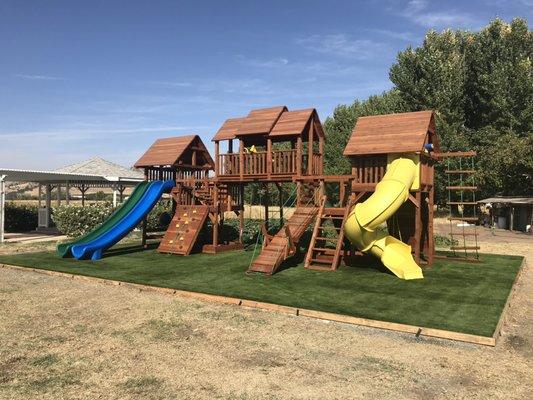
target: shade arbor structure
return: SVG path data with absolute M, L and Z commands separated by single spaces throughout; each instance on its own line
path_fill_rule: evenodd
M 81 193 L 82 205 L 85 205 L 85 196 L 88 190 L 108 188 L 113 190 L 113 198 L 116 206 L 118 200 L 122 201 L 122 196 L 126 187 L 133 187 L 143 180 L 142 173 L 118 165 L 99 158 L 93 158 L 81 163 L 62 168 L 56 171 L 46 171 L 15 169 L 0 169 L 0 243 L 4 243 L 5 221 L 6 186 L 7 182 L 25 183 L 36 183 L 38 187 L 38 230 L 46 231 L 52 227 L 51 218 L 53 193 L 55 189 L 56 205 L 60 206 L 63 198 L 66 204 L 70 204 L 72 188 L 77 188 Z M 84 173 L 88 170 L 92 173 Z

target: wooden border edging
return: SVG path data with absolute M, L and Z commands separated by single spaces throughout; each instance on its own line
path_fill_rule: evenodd
M 508 311 L 510 307 L 511 300 L 514 298 L 516 291 L 516 286 L 527 264 L 526 261 L 526 257 L 524 256 L 521 264 L 518 271 L 505 304 L 503 308 L 498 322 L 494 332 L 493 337 L 495 343 L 501 335 L 500 333 L 507 316 Z
M 417 337 L 421 336 L 452 340 L 487 346 L 495 346 L 505 319 L 506 313 L 516 290 L 516 285 L 522 273 L 526 262 L 524 257 L 500 317 L 498 324 L 492 337 L 488 337 L 438 329 L 377 320 L 299 308 L 257 301 L 217 295 L 153 286 L 94 277 L 28 267 L 24 267 L 5 264 L 0 264 L 0 268 L 23 271 L 30 271 L 51 276 L 59 276 L 67 278 L 115 286 L 123 286 L 134 290 L 154 292 L 199 300 L 259 309 L 274 312 L 279 312 L 287 314 L 368 327 L 413 334 Z

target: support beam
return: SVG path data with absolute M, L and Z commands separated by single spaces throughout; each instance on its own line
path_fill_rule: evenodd
M 220 156 L 219 158 L 220 152 L 220 145 L 219 141 L 215 141 L 215 160 L 214 158 L 215 164 L 215 176 L 219 176 L 220 172 Z
M 46 192 L 45 197 L 46 195 L 45 201 L 45 205 L 47 218 L 45 226 L 47 228 L 51 227 L 50 226 L 51 206 L 51 194 L 52 188 L 50 184 L 46 184 Z
M 42 204 L 42 185 L 43 184 L 39 183 L 38 188 L 38 208 L 41 208 Z
M 283 195 L 282 186 L 280 183 L 276 183 L 276 186 L 278 190 L 279 196 L 278 203 L 279 201 L 279 212 L 280 224 L 279 223 L 280 230 L 284 223 L 283 220 Z
M 56 205 L 59 207 L 61 204 L 61 184 L 59 183 L 57 184 L 56 201 Z
M 268 192 L 269 186 L 267 182 L 263 183 L 263 185 L 265 190 L 265 194 L 263 198 L 264 200 L 265 224 L 266 227 L 268 230 L 269 226 L 269 190 Z
M 66 199 L 66 205 L 69 205 L 70 201 L 70 193 L 69 195 L 70 189 L 70 183 L 68 180 L 66 183 L 66 189 L 65 193 Z
M 5 185 L 5 180 L 6 176 L 1 174 L 0 179 L 0 244 L 3 244 L 5 240 L 5 190 L 6 192 Z
M 310 125 L 309 129 L 308 144 L 308 160 L 307 175 L 313 175 L 314 173 L 312 169 L 313 161 L 313 151 L 314 129 L 314 119 L 312 119 Z
M 115 186 L 113 186 L 113 208 L 116 208 L 117 206 L 117 187 Z

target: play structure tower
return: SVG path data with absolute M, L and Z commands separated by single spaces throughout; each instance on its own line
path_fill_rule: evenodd
M 290 111 L 284 106 L 253 110 L 244 118 L 227 119 L 214 137 L 216 166 L 215 177 L 216 185 L 226 184 L 229 188 L 237 185 L 241 188 L 250 183 L 259 182 L 263 185 L 268 197 L 268 185 L 272 183 L 278 187 L 280 219 L 283 220 L 283 203 L 281 183 L 294 181 L 304 177 L 314 177 L 323 173 L 324 133 L 316 109 L 309 109 Z M 303 185 L 298 185 L 296 210 L 275 235 L 267 234 L 269 198 L 265 198 L 265 211 L 266 221 L 262 228 L 264 240 L 262 252 L 250 266 L 250 271 L 271 274 L 275 272 L 283 260 L 295 253 L 297 244 L 309 225 L 314 219 L 318 209 L 317 198 L 314 191 L 308 192 Z M 220 149 L 221 142 L 227 144 L 227 153 L 221 154 Z M 238 142 L 238 149 L 234 148 L 234 141 Z
M 351 162 L 353 179 L 351 186 L 354 206 L 345 225 L 345 233 L 358 249 L 375 255 L 396 275 L 405 279 L 422 278 L 422 271 L 417 267 L 424 263 L 431 264 L 435 254 L 433 233 L 434 177 L 434 166 L 436 159 L 432 153 L 439 151 L 439 145 L 435 130 L 434 114 L 431 110 L 407 113 L 364 117 L 359 118 L 344 152 Z M 387 233 L 378 231 L 378 226 L 387 222 Z
M 194 135 L 160 139 L 156 140 L 152 145 L 135 164 L 135 168 L 143 168 L 146 181 L 169 180 L 175 181 L 170 194 L 173 200 L 173 206 L 174 216 L 159 246 L 157 251 L 186 255 L 190 253 L 201 229 L 210 211 L 209 207 L 202 203 L 202 199 L 199 189 L 199 182 L 208 187 L 209 174 L 214 168 L 214 161 L 199 136 Z M 146 230 L 146 219 L 143 219 L 142 242 L 144 246 L 148 238 Z

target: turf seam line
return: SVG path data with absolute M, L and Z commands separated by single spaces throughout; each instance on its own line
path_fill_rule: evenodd
M 18 266 L 7 264 L 0 264 L 2 268 L 20 271 L 29 271 L 45 275 L 62 277 L 113 286 L 121 286 L 142 292 L 144 291 L 176 296 L 184 298 L 190 298 L 198 300 L 258 309 L 266 311 L 281 313 L 354 325 L 393 331 L 428 337 L 458 341 L 487 346 L 495 346 L 503 320 L 503 315 L 510 302 L 515 291 L 517 282 L 525 264 L 525 257 L 514 282 L 504 310 L 500 318 L 498 333 L 490 337 L 445 330 L 364 318 L 293 307 L 276 304 L 197 292 L 188 291 L 113 280 L 108 279 L 29 267 Z

